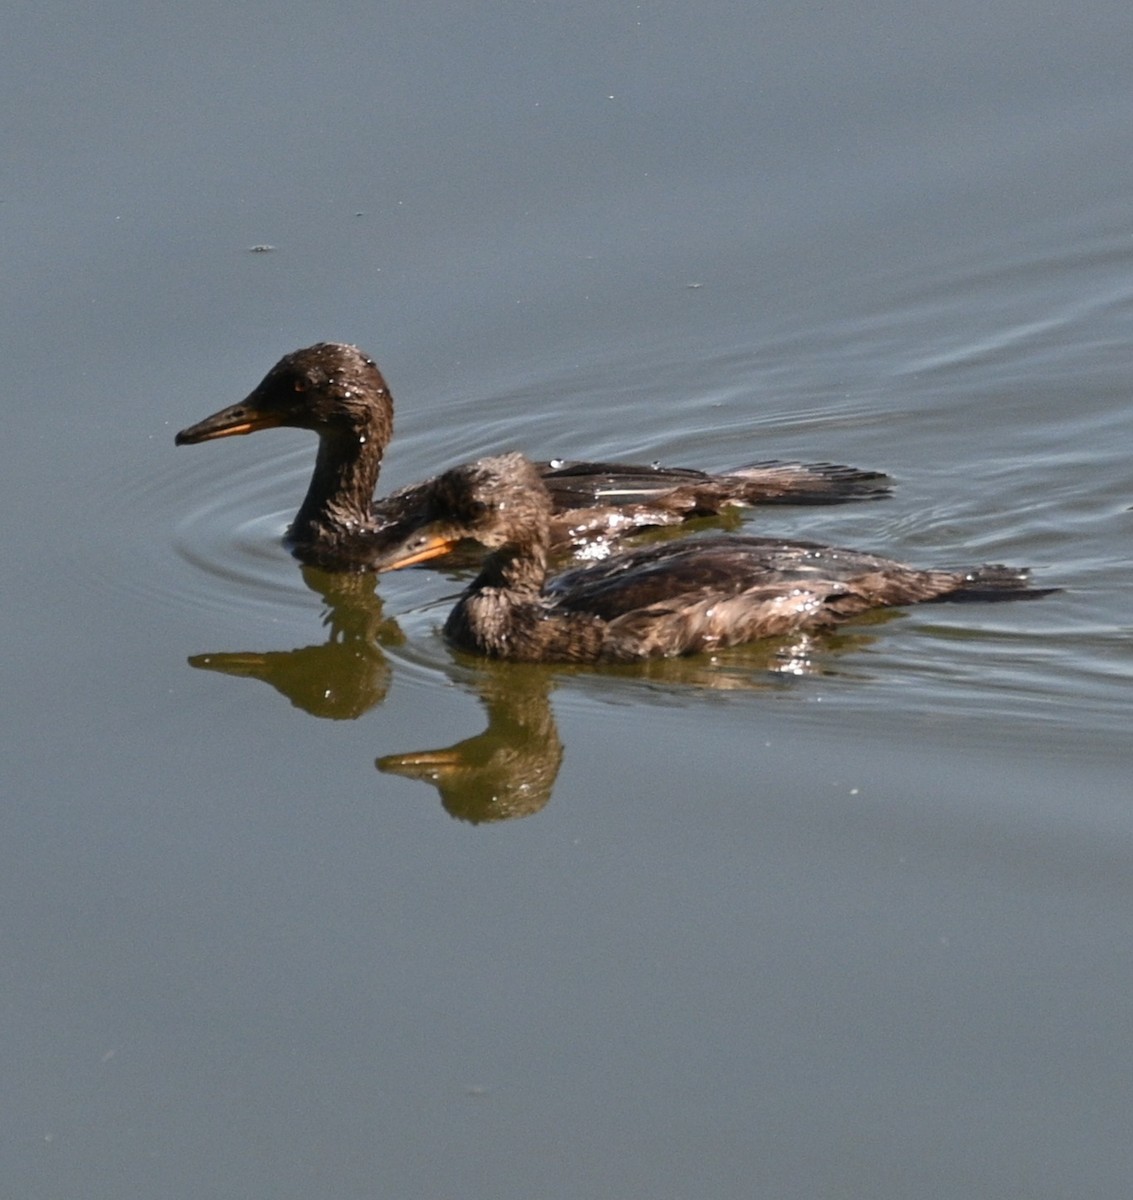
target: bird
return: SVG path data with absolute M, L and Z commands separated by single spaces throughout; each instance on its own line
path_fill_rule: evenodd
M 393 395 L 374 360 L 354 345 L 324 341 L 281 357 L 247 397 L 176 433 L 176 445 L 195 444 L 280 426 L 312 430 L 319 438 L 317 457 L 307 493 L 284 538 L 289 550 L 302 562 L 336 571 L 371 569 L 386 540 L 387 528 L 401 524 L 419 510 L 431 479 L 374 501 L 382 459 L 393 433 Z M 886 497 L 891 491 L 886 475 L 828 463 L 760 462 L 718 476 L 694 469 L 615 463 L 554 460 L 538 464 L 540 476 L 553 497 L 552 544 L 561 553 L 612 541 L 636 529 L 680 523 L 692 517 L 714 515 L 737 505 L 764 503 L 829 504 Z
M 444 556 L 470 537 L 489 550 L 478 575 L 465 589 L 444 624 L 444 636 L 456 648 L 490 658 L 526 662 L 622 662 L 705 653 L 766 637 L 832 628 L 868 610 L 931 601 L 1030 599 L 1058 589 L 1031 588 L 1027 570 L 989 564 L 966 570 L 922 569 L 862 551 L 800 541 L 724 533 L 633 548 L 547 578 L 554 503 L 536 465 L 515 452 L 454 467 L 431 481 L 423 507 L 389 544 L 377 565 L 380 571 L 401 569 Z

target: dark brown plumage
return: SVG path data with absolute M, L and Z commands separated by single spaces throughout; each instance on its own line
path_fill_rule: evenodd
M 400 527 L 420 511 L 431 480 L 373 500 L 384 451 L 392 436 L 393 408 L 391 393 L 374 361 L 354 346 L 324 342 L 284 356 L 245 399 L 176 434 L 178 446 L 280 426 L 310 429 L 320 437 L 317 459 L 307 494 L 287 534 L 290 550 L 303 561 L 334 570 L 367 569 L 383 553 L 388 527 Z M 890 493 L 884 475 L 826 463 L 761 462 L 720 476 L 689 469 L 598 463 L 553 461 L 537 465 L 555 507 L 550 536 L 555 548 L 576 547 L 646 527 L 679 523 L 691 517 L 716 514 L 730 506 L 759 503 L 828 504 L 884 497 Z
M 446 471 L 429 485 L 427 503 L 412 529 L 388 547 L 378 569 L 397 569 L 442 556 L 470 537 L 490 549 L 479 575 L 465 591 L 446 621 L 444 632 L 454 645 L 481 655 L 520 661 L 620 661 L 698 653 L 766 637 L 833 627 L 871 608 L 930 601 L 1031 598 L 1046 593 L 1029 587 L 1026 570 L 986 565 L 967 571 L 919 569 L 864 552 L 806 542 L 724 534 L 632 550 L 546 579 L 553 504 L 535 466 L 517 453 L 482 460 Z

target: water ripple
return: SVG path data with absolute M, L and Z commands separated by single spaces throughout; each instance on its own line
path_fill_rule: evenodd
M 122 588 L 149 605 L 229 613 L 245 607 L 259 619 L 311 606 L 311 597 L 293 560 L 280 543 L 283 532 L 304 491 L 311 451 L 280 449 L 266 454 L 259 450 L 239 457 L 232 446 L 201 456 L 177 453 L 155 459 L 150 469 L 123 480 L 107 479 L 97 491 L 106 510 L 113 508 L 117 533 L 113 554 L 104 559 L 103 574 L 108 586 Z
M 771 653 L 743 649 L 707 661 L 585 671 L 551 670 L 561 706 L 626 703 L 693 704 L 737 690 L 801 707 L 812 721 L 837 710 L 918 712 L 929 722 L 952 714 L 997 726 L 1012 720 L 1116 730 L 1128 716 L 1130 633 L 1125 600 L 1133 580 L 1125 549 L 1133 523 L 1127 463 L 1133 417 L 1127 398 L 1126 329 L 1133 301 L 1126 237 L 1059 246 L 1018 244 L 987 258 L 944 263 L 872 287 L 873 309 L 745 339 L 633 347 L 586 362 L 517 363 L 495 376 L 454 379 L 449 392 L 421 399 L 399 394 L 398 429 L 381 482 L 386 490 L 471 457 L 518 446 L 533 455 L 658 460 L 717 469 L 759 457 L 820 458 L 891 471 L 899 486 L 889 502 L 826 509 L 751 510 L 742 516 L 748 530 L 857 546 L 923 565 L 967 566 L 990 560 L 1031 565 L 1038 581 L 1068 589 L 1037 604 L 915 609 L 852 626 L 837 638 Z M 125 542 L 142 549 L 143 570 L 118 571 L 119 580 L 154 602 L 283 622 L 318 605 L 279 540 L 305 489 L 315 450 L 310 435 L 281 434 L 155 458 L 152 471 L 126 483 L 126 506 L 139 526 Z M 461 579 L 408 571 L 377 583 L 386 615 L 396 618 L 407 640 L 386 650 L 400 685 L 422 693 L 455 685 L 475 690 L 478 667 L 451 654 L 437 633 Z

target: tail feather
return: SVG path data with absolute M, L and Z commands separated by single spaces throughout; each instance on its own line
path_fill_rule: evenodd
M 725 472 L 725 477 L 739 482 L 739 495 L 751 503 L 832 504 L 856 500 L 886 498 L 892 494 L 892 481 L 885 473 L 825 462 L 815 463 L 765 461 L 748 464 Z

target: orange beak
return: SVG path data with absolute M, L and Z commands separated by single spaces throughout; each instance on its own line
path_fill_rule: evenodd
M 199 443 L 224 437 L 247 434 L 263 429 L 281 426 L 284 422 L 284 413 L 256 409 L 244 401 L 228 407 L 179 432 L 174 440 L 177 445 Z
M 383 562 L 378 568 L 381 572 L 401 569 L 418 564 L 450 553 L 459 543 L 461 539 L 439 535 L 429 535 L 420 540 L 413 539 L 413 543 Z

